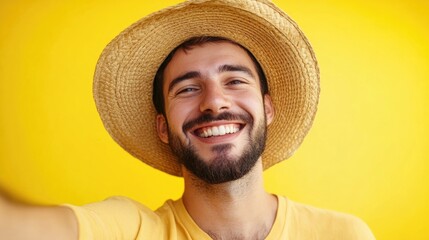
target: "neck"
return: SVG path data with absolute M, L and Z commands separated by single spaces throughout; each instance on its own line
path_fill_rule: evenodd
M 183 173 L 185 184 L 185 191 L 183 197 L 184 204 L 188 212 L 200 228 L 210 235 L 214 239 L 264 239 L 269 232 L 274 222 L 277 209 L 277 199 L 273 196 L 265 191 L 263 187 L 262 168 L 261 160 L 259 160 L 255 166 L 250 172 L 240 179 L 222 184 L 207 184 L 194 176 L 184 169 Z

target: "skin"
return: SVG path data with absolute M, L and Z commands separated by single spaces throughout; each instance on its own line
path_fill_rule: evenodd
M 77 220 L 72 210 L 65 207 L 35 206 L 21 203 L 7 198 L 5 193 L 0 192 L 0 239 L 22 240 L 27 239 L 62 239 L 67 240 L 78 239 L 78 227 Z
M 157 128 L 160 139 L 165 143 L 169 144 L 169 134 L 174 134 L 184 145 L 193 147 L 202 160 L 208 163 L 212 161 L 221 161 L 217 157 L 220 153 L 214 150 L 215 146 L 226 144 L 232 145 L 225 154 L 233 160 L 235 156 L 239 156 L 245 148 L 248 139 L 255 135 L 256 128 L 238 120 L 230 121 L 225 120 L 199 124 L 185 131 L 183 129 L 184 124 L 204 113 L 209 113 L 216 115 L 226 111 L 236 114 L 248 114 L 253 118 L 254 126 L 271 123 L 274 116 L 274 109 L 269 95 L 262 96 L 258 77 L 253 62 L 244 50 L 237 45 L 227 42 L 215 42 L 196 46 L 189 50 L 178 50 L 167 66 L 164 73 L 164 84 L 163 88 L 165 105 L 165 116 L 157 115 Z M 264 190 L 262 175 L 263 170 L 261 156 L 251 171 L 243 177 L 237 180 L 219 184 L 209 184 L 199 179 L 186 169 L 182 167 L 185 184 L 183 199 L 186 209 L 201 229 L 216 239 L 264 239 L 273 225 L 277 208 L 277 199 Z M 198 129 L 202 129 L 227 124 L 240 125 L 240 130 L 232 134 L 205 138 L 198 135 Z M 220 66 L 236 66 L 227 69 Z

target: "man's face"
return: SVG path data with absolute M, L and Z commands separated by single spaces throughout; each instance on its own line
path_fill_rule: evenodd
M 192 174 L 209 183 L 220 183 L 235 180 L 249 172 L 261 155 L 265 145 L 266 125 L 271 122 L 273 115 L 273 110 L 269 96 L 262 97 L 258 76 L 254 64 L 249 56 L 240 46 L 227 42 L 215 42 L 201 45 L 185 51 L 180 49 L 174 55 L 165 69 L 163 91 L 164 95 L 166 120 L 161 114 L 157 118 L 157 126 L 159 135 L 162 141 L 170 144 L 171 149 L 179 158 L 181 162 Z

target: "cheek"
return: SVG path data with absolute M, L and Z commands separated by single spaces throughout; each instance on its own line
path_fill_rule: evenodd
M 264 114 L 264 109 L 263 102 L 262 98 L 258 95 L 252 94 L 248 94 L 248 96 L 241 96 L 241 97 L 237 99 L 237 101 L 242 108 L 249 113 L 255 118 L 257 119 Z
M 175 104 L 173 105 L 169 104 L 167 105 L 166 106 L 166 113 L 169 126 L 170 129 L 175 132 L 181 132 L 182 127 L 187 118 L 189 118 L 189 117 L 191 113 L 191 109 L 189 105 L 183 104 Z

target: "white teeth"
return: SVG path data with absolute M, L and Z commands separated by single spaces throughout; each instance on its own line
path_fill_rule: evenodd
M 219 126 L 219 135 L 225 135 L 226 133 L 225 127 L 223 126 Z
M 217 127 L 213 127 L 212 130 L 212 131 L 213 136 L 217 136 L 221 133 L 219 133 L 219 129 Z
M 223 136 L 223 135 L 235 133 L 239 131 L 239 127 L 235 124 L 230 124 L 228 125 L 224 125 L 209 127 L 202 129 L 199 134 L 200 137 L 204 137 L 205 138 L 215 136 Z
M 230 126 L 228 125 L 226 126 L 225 127 L 225 133 L 227 134 L 231 133 Z

